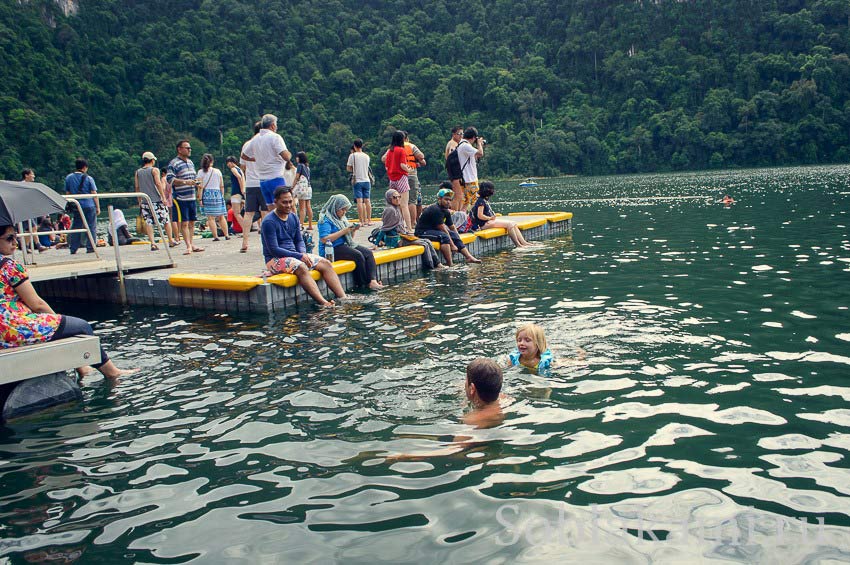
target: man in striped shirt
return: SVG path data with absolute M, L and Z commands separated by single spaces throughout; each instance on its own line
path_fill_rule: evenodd
M 191 145 L 189 140 L 183 139 L 176 144 L 177 156 L 169 162 L 167 169 L 166 182 L 171 184 L 173 188 L 174 206 L 178 215 L 174 219 L 180 223 L 181 229 L 188 250 L 183 255 L 189 255 L 194 252 L 200 252 L 204 249 L 193 245 L 194 223 L 197 219 L 196 204 L 196 191 L 197 187 L 196 170 L 194 164 L 190 158 L 191 152 Z

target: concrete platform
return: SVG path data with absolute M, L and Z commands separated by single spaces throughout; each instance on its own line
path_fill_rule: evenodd
M 163 252 L 150 252 L 147 246 L 123 246 L 121 250 L 125 265 L 125 286 L 128 303 L 136 305 L 199 308 L 223 312 L 279 312 L 295 308 L 301 303 L 312 299 L 298 286 L 290 287 L 259 280 L 264 267 L 258 232 L 250 233 L 248 253 L 240 253 L 241 236 L 215 242 L 210 239 L 196 238 L 195 245 L 204 248 L 203 252 L 184 256 L 185 246 L 173 248 L 174 265 L 162 265 L 152 268 L 141 266 Z M 46 298 L 73 299 L 86 302 L 120 302 L 119 286 L 116 275 L 93 275 L 73 278 L 33 280 L 39 293 Z M 572 213 L 529 213 L 510 217 L 524 224 L 523 233 L 527 240 L 540 240 L 555 237 L 570 231 Z M 169 284 L 169 277 L 177 274 L 257 276 L 259 284 L 247 290 L 221 290 L 214 288 L 184 288 Z M 383 262 L 378 260 L 378 278 L 386 285 L 423 274 L 420 256 Z M 514 247 L 507 234 L 488 238 L 465 234 L 468 248 L 473 255 L 486 258 L 487 253 Z M 355 242 L 371 247 L 367 240 L 368 235 L 379 222 L 372 226 L 363 226 L 356 235 Z M 347 291 L 354 287 L 351 273 L 343 273 L 339 277 Z M 323 281 L 317 281 L 324 295 L 330 296 Z M 454 254 L 454 261 L 463 262 L 462 255 Z M 314 240 L 318 242 L 318 234 L 314 230 Z M 129 266 L 140 266 L 138 270 Z

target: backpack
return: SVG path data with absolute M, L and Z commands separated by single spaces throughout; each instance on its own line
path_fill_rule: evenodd
M 383 247 L 387 249 L 391 249 L 399 246 L 400 238 L 395 229 L 386 232 L 381 230 L 381 228 L 374 228 L 367 240 L 377 247 Z
M 462 143 L 469 143 L 465 140 L 462 140 L 448 155 L 445 165 L 449 180 L 457 180 L 463 178 L 463 170 L 468 162 L 461 167 L 458 149 Z

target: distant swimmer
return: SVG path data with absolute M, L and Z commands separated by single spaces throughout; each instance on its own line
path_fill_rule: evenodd
M 731 196 L 727 194 L 723 198 L 720 202 L 725 206 L 730 206 L 735 203 L 735 201 Z

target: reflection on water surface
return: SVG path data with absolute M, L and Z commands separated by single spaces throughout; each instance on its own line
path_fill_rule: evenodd
M 531 252 L 501 252 L 480 265 L 440 271 L 329 311 L 307 307 L 290 316 L 236 317 L 205 312 L 62 308 L 94 319 L 111 352 L 144 372 L 114 384 L 85 380 L 85 403 L 0 429 L 0 555 L 16 561 L 259 561 L 436 562 L 585 560 L 589 562 L 684 562 L 718 560 L 767 563 L 850 559 L 850 497 L 845 457 L 850 446 L 850 389 L 842 380 L 850 363 L 848 167 L 552 180 L 530 190 L 501 185 L 493 203 L 497 211 L 568 208 L 575 212 L 574 232 Z M 588 352 L 586 362 L 566 363 L 546 377 L 515 370 L 506 372 L 506 421 L 494 429 L 475 430 L 461 424 L 463 368 L 475 356 L 495 357 L 511 349 L 514 328 L 521 321 L 541 322 L 558 357 L 571 359 L 579 346 Z M 714 202 L 727 192 L 739 202 L 727 210 Z

